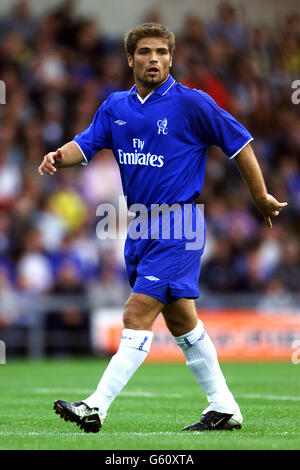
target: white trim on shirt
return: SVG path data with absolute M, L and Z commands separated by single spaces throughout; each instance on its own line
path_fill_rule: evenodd
M 175 79 L 173 82 L 168 88 L 162 95 L 163 96 L 169 91 L 171 87 L 175 84 Z
M 72 143 L 73 142 L 77 145 L 83 156 L 85 160 L 84 162 L 80 162 L 82 163 L 80 164 L 85 166 L 88 165 L 89 161 L 88 163 L 88 160 L 79 144 L 75 141 L 73 139 Z
M 139 100 L 143 105 L 146 101 L 152 94 L 155 90 L 153 91 L 147 95 L 144 99 L 140 97 L 140 96 L 137 92 L 137 96 Z M 170 86 L 165 91 L 161 96 L 164 96 L 176 82 L 175 79 Z
M 230 159 L 234 158 L 245 146 L 253 140 L 254 140 L 252 136 L 245 144 L 230 157 L 228 158 Z
M 144 99 L 137 93 L 137 97 L 142 104 L 144 104 L 149 97 L 153 94 L 153 91 L 147 95 Z

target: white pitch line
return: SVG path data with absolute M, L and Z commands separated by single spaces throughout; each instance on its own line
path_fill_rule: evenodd
M 163 435 L 181 436 L 181 437 L 183 436 L 182 432 L 167 432 L 169 431 L 164 432 L 160 431 L 162 432 L 132 432 L 126 433 L 126 432 L 123 434 L 128 434 L 136 436 L 140 436 Z M 115 433 L 111 433 L 112 435 Z M 185 435 L 187 435 L 186 433 Z
M 129 392 L 121 392 L 121 395 L 126 396 L 141 397 L 158 398 L 162 397 L 171 398 L 182 398 L 182 396 L 181 394 L 171 393 L 165 393 L 159 394 L 161 393 L 142 392 L 131 392 L 127 391 Z
M 36 388 L 32 390 L 34 391 L 33 392 L 37 394 L 44 394 L 59 393 L 68 393 L 81 394 L 88 395 L 92 393 L 91 389 L 87 389 L 67 388 Z
M 63 437 L 68 436 L 80 436 L 88 439 L 92 436 L 90 434 L 86 434 L 82 432 L 58 432 L 53 431 L 47 432 L 42 431 L 40 432 L 0 432 L 0 436 L 58 436 Z M 173 432 L 168 431 L 162 432 L 135 432 L 123 431 L 109 432 L 104 432 L 105 436 L 125 435 L 130 436 L 180 436 L 194 436 L 195 432 L 191 433 Z M 292 436 L 297 435 L 293 432 L 289 432 L 276 432 L 268 434 L 271 436 Z M 202 435 L 202 432 L 198 431 L 197 434 Z M 95 437 L 99 437 L 97 434 Z M 256 435 L 256 431 L 254 434 Z
M 78 435 L 88 437 L 90 437 L 90 433 L 89 435 L 81 432 L 57 432 L 53 431 L 48 432 L 44 431 L 38 432 L 22 432 L 15 431 L 17 432 L 0 432 L 0 436 L 39 436 L 37 435 L 44 436 L 55 436 L 55 435 L 63 437 L 66 436 L 74 436 Z M 105 435 L 119 435 L 121 434 L 126 435 L 141 436 L 170 435 L 174 435 L 183 436 L 182 432 L 167 432 L 169 431 L 163 432 L 127 432 L 125 431 L 121 432 L 117 431 L 115 432 L 105 432 Z
M 194 435 L 195 431 L 192 433 L 186 434 L 188 433 L 183 434 L 183 432 L 169 432 L 165 431 L 167 432 L 144 432 L 146 433 L 140 432 L 121 432 L 116 434 L 127 434 L 139 436 L 156 435 L 177 435 L 182 437 L 183 435 L 186 436 L 190 436 Z M 269 434 L 273 436 L 276 435 L 281 436 L 285 436 L 290 435 L 288 436 L 295 435 L 295 433 L 293 432 L 283 432 L 281 433 L 277 432 L 275 433 L 271 433 Z M 105 435 L 111 434 L 112 435 L 117 433 L 113 433 L 105 432 Z M 196 432 L 197 434 L 202 435 L 204 434 L 200 431 Z M 256 433 L 257 432 L 253 433 L 256 434 Z
M 300 401 L 300 396 L 287 396 L 273 395 L 253 394 L 237 394 L 236 396 L 239 398 L 261 399 L 273 400 L 292 401 Z
M 36 388 L 32 391 L 37 394 L 70 394 L 89 395 L 93 392 L 91 389 L 82 389 L 60 388 Z M 183 398 L 184 395 L 176 393 L 158 393 L 138 391 L 124 391 L 120 393 L 120 396 L 129 397 L 164 398 Z M 236 394 L 236 396 L 240 398 L 259 399 L 275 400 L 290 401 L 300 401 L 300 396 L 273 395 L 269 394 Z
M 49 432 L 44 431 L 38 432 L 21 432 L 23 431 L 19 432 L 18 431 L 14 432 L 6 432 L 2 431 L 4 432 L 0 432 L 0 436 L 39 436 L 37 435 L 44 436 L 55 436 L 53 435 L 62 436 L 72 436 L 76 435 L 85 436 L 85 434 L 84 433 L 76 432 L 69 432 L 65 433 L 59 432 Z
M 79 389 L 57 388 L 36 388 L 32 391 L 37 394 L 60 394 L 58 393 L 65 394 L 69 394 L 90 395 L 93 391 L 90 389 Z M 137 391 L 125 391 L 121 392 L 120 396 L 136 397 L 159 398 L 163 397 L 166 398 L 182 398 L 182 394 L 170 393 L 157 393 Z

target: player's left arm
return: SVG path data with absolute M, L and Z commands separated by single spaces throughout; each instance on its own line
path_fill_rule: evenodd
M 262 172 L 254 152 L 251 145 L 248 144 L 236 155 L 235 160 L 240 172 L 248 185 L 249 190 L 256 205 L 263 216 L 265 221 L 270 228 L 272 228 L 272 224 L 271 217 L 277 217 L 283 208 L 287 206 L 288 202 L 278 202 L 273 196 L 267 192 L 266 186 Z

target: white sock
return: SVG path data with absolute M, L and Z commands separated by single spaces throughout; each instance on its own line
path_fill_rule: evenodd
M 186 359 L 186 363 L 197 381 L 201 386 L 206 394 L 210 405 L 209 409 L 226 413 L 231 413 L 239 408 L 234 398 L 227 385 L 219 364 L 216 350 L 211 340 L 203 327 L 203 323 L 199 320 L 198 324 L 193 330 L 186 334 L 178 337 L 174 337 L 175 341 L 181 348 Z
M 118 350 L 112 358 L 103 374 L 95 392 L 87 398 L 82 401 L 92 408 L 95 407 L 99 408 L 99 414 L 102 421 L 103 421 L 110 405 L 145 359 L 150 349 L 153 335 L 152 331 L 142 330 L 124 329 L 122 335 L 120 345 Z

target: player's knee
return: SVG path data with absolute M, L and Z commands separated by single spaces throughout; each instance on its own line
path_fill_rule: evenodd
M 125 305 L 123 317 L 123 320 L 125 328 L 145 330 L 152 330 L 152 326 L 155 319 L 161 310 L 162 306 L 162 303 L 156 299 L 144 294 L 135 294 L 135 293 L 130 296 Z
M 147 319 L 142 319 L 138 317 L 136 313 L 129 310 L 128 310 L 124 312 L 123 319 L 124 328 L 126 328 L 136 330 L 151 330 L 152 325 L 150 321 L 147 321 Z
M 139 320 L 133 312 L 129 310 L 125 310 L 123 316 L 123 320 L 124 328 L 135 329 L 141 329 Z
M 146 329 L 144 330 L 150 329 L 151 331 L 152 323 L 151 318 L 144 314 L 142 310 L 140 305 L 135 301 L 133 299 L 129 299 L 125 305 L 123 317 L 123 323 L 125 328 L 134 329 Z
M 124 328 L 135 329 L 142 329 L 144 328 L 143 323 L 139 317 L 136 309 L 133 305 L 129 304 L 125 306 L 123 317 Z

